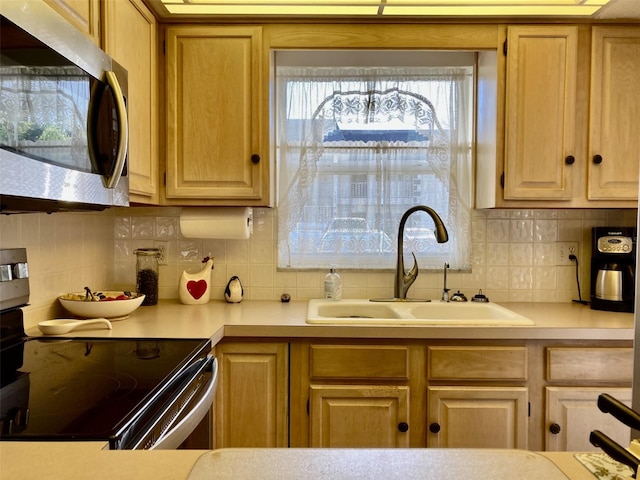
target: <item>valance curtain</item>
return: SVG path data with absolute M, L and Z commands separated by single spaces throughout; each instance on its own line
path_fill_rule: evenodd
M 434 208 L 445 222 L 450 238 L 447 244 L 436 244 L 433 233 L 433 221 L 426 215 L 418 211 L 407 222 L 404 253 L 415 252 L 422 269 L 440 269 L 445 261 L 453 268 L 468 269 L 470 265 L 470 216 L 472 192 L 472 67 L 355 68 L 349 67 L 278 67 L 276 71 L 276 138 L 278 171 L 278 266 L 282 268 L 313 269 L 334 265 L 339 268 L 390 269 L 394 267 L 398 224 L 403 213 L 412 205 L 423 204 Z

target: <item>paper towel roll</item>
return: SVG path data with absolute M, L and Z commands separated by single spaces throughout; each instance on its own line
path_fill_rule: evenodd
M 252 232 L 253 221 L 251 207 L 214 207 L 208 208 L 190 207 L 188 208 L 182 208 L 180 216 L 180 228 L 183 236 L 189 238 L 218 239 L 248 239 Z

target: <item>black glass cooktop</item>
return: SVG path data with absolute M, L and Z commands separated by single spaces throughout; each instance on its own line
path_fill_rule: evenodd
M 164 386 L 183 371 L 196 359 L 207 355 L 210 349 L 206 340 L 174 339 L 143 340 L 89 339 L 59 339 L 37 338 L 28 340 L 2 350 L 1 367 L 1 394 L 2 424 L 0 439 L 13 440 L 53 439 L 60 440 L 108 440 L 119 435 L 140 419 L 140 412 L 149 412 L 149 405 L 162 396 Z

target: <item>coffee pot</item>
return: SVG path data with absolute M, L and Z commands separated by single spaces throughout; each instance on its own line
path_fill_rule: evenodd
M 636 233 L 635 228 L 629 227 L 593 227 L 592 259 L 591 264 L 591 309 L 624 312 L 633 312 L 634 308 L 635 291 Z

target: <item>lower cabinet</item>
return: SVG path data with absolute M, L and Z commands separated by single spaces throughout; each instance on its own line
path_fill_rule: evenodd
M 602 393 L 608 393 L 631 408 L 631 388 L 565 387 L 546 387 L 546 422 L 545 443 L 547 451 L 600 451 L 589 442 L 590 431 L 599 430 L 621 445 L 629 445 L 631 429 L 610 415 L 602 413 L 597 406 L 597 398 Z
M 216 425 L 215 448 L 244 447 L 288 447 L 288 343 L 253 343 L 225 342 L 216 346 L 215 350 L 219 366 L 219 377 L 215 409 Z
M 405 386 L 384 386 L 376 385 L 366 386 L 344 385 L 327 386 L 323 385 L 311 385 L 310 390 L 310 446 L 315 448 L 320 447 L 347 448 L 378 448 L 409 447 L 408 422 L 408 414 L 409 388 Z
M 509 448 L 556 451 L 586 451 L 595 449 L 589 442 L 590 431 L 598 429 L 623 445 L 629 442 L 630 431 L 610 415 L 600 412 L 596 404 L 599 393 L 608 393 L 630 406 L 633 354 L 632 341 L 557 342 L 529 340 L 525 341 L 379 340 L 288 339 L 280 342 L 226 341 L 216 346 L 220 375 L 216 405 L 216 448 L 232 447 L 435 448 Z
M 428 416 L 429 420 L 428 446 L 439 448 L 516 448 L 527 449 L 528 397 L 527 388 L 523 387 L 428 387 Z
M 590 431 L 599 430 L 620 444 L 627 445 L 630 440 L 630 429 L 609 414 L 602 413 L 597 406 L 598 396 L 605 392 L 631 407 L 631 380 L 633 373 L 633 348 L 570 347 L 547 347 L 546 352 L 546 376 L 547 384 L 545 388 L 545 449 L 549 451 L 583 451 L 600 450 L 589 443 Z

